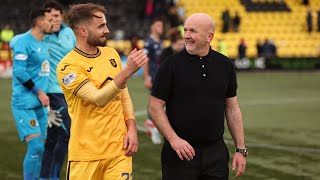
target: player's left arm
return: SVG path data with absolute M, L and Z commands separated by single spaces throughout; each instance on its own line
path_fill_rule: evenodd
M 242 116 L 238 102 L 237 96 L 233 96 L 235 97 L 226 98 L 226 104 L 225 111 L 227 124 L 232 137 L 234 141 L 235 146 L 242 149 L 245 148 L 244 137 L 244 133 Z M 237 177 L 242 175 L 244 173 L 246 165 L 246 160 L 244 156 L 240 153 L 235 153 L 233 159 L 232 166 L 232 170 L 235 170 L 236 165 L 238 165 L 238 170 L 236 174 Z
M 127 133 L 124 139 L 124 149 L 127 149 L 126 154 L 128 156 L 130 156 L 137 152 L 138 146 L 137 128 L 136 125 L 133 106 L 130 95 L 129 94 L 127 86 L 126 88 L 122 89 L 121 92 L 121 98 L 122 106 L 124 117 L 124 119 L 126 123 L 127 129 Z

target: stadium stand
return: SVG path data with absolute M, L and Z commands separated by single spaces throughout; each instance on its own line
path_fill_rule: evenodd
M 217 1 L 205 0 L 200 1 L 180 0 L 179 2 L 184 4 L 187 16 L 193 13 L 202 12 L 210 14 L 216 22 L 218 29 L 216 30 L 215 39 L 212 43 L 212 46 L 217 50 L 217 39 L 223 39 L 227 45 L 229 57 L 234 58 L 238 56 L 237 48 L 239 40 L 243 37 L 246 41 L 248 46 L 247 53 L 248 57 L 254 57 L 257 55 L 256 48 L 257 39 L 263 40 L 267 38 L 273 40 L 277 47 L 277 53 L 279 57 L 316 57 L 320 55 L 319 49 L 320 47 L 320 33 L 313 31 L 310 35 L 307 31 L 306 14 L 309 7 L 303 6 L 301 2 L 296 0 L 251 0 L 249 4 L 244 5 L 240 3 L 244 1 L 249 2 L 248 0 L 238 1 L 240 0 Z M 221 33 L 222 24 L 221 15 L 226 8 L 230 9 L 231 15 L 235 11 L 239 12 L 241 19 L 240 29 L 238 33 L 233 32 Z M 320 1 L 316 0 L 310 0 L 310 8 L 316 10 L 320 9 Z M 316 30 L 316 15 L 314 11 L 314 18 L 313 29 Z M 265 9 L 262 4 L 268 4 Z M 259 6 L 255 5 L 259 2 Z M 248 6 L 253 5 L 254 8 Z M 250 8 L 250 12 L 246 10 Z
M 318 57 L 320 54 L 320 32 L 316 31 L 317 21 L 317 16 L 316 11 L 320 10 L 320 0 L 310 0 L 309 6 L 303 6 L 302 1 L 296 0 L 230 0 L 226 1 L 212 0 L 203 0 L 199 1 L 189 0 L 179 0 L 178 3 L 184 7 L 186 12 L 186 16 L 198 12 L 202 12 L 207 13 L 212 16 L 217 25 L 214 41 L 212 43 L 212 48 L 217 49 L 217 45 L 218 39 L 223 39 L 226 44 L 228 51 L 228 56 L 233 59 L 238 57 L 237 47 L 241 38 L 245 39 L 247 46 L 247 55 L 252 58 L 257 56 L 256 44 L 258 39 L 263 41 L 267 38 L 273 41 L 277 47 L 277 53 L 278 57 Z M 147 33 L 148 29 L 141 14 L 144 0 L 98 0 L 93 2 L 102 4 L 106 6 L 108 13 L 107 19 L 110 23 L 108 25 L 111 31 L 108 43 L 108 45 L 119 49 L 123 49 L 124 53 L 128 54 L 131 48 L 129 38 L 132 34 L 136 34 L 142 40 Z M 21 3 L 16 3 L 16 1 L 2 0 L 0 11 L 0 24 L 10 23 L 17 34 L 25 31 L 28 23 L 26 19 L 28 11 L 36 4 L 41 4 L 42 0 L 35 0 L 31 3 L 25 0 Z M 236 10 L 241 18 L 241 22 L 239 32 L 234 32 L 230 31 L 226 33 L 221 33 L 222 25 L 222 12 L 228 8 L 232 18 Z M 310 7 L 313 11 L 313 31 L 309 34 L 307 30 L 306 15 Z M 124 40 L 115 40 L 117 30 L 121 30 L 126 33 L 124 35 Z M 82 2 L 90 2 L 90 1 L 77 0 L 71 1 L 63 1 L 66 6 L 70 4 Z M 0 58 L 7 58 L 7 52 L 0 50 Z M 139 40 L 140 47 L 143 47 L 143 41 Z M 165 46 L 170 44 L 167 40 Z

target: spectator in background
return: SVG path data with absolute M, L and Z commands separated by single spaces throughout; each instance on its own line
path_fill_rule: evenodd
M 162 41 L 160 37 L 163 33 L 164 29 L 164 25 L 162 20 L 159 18 L 155 18 L 157 19 L 154 19 L 150 27 L 150 34 L 145 40 L 144 46 L 144 50 L 147 55 L 149 59 L 149 61 L 145 64 L 143 69 L 144 73 L 144 84 L 146 88 L 150 91 L 152 87 L 155 76 L 158 69 L 158 66 L 159 58 L 163 50 L 163 46 Z M 151 132 L 151 139 L 154 144 L 161 144 L 162 142 L 162 138 L 155 126 L 154 126 L 150 116 L 148 114 L 148 118 L 145 122 L 144 125 L 145 125 L 147 129 L 147 133 L 150 134 Z
M 0 37 L 2 44 L 3 42 L 2 49 L 7 50 L 8 54 L 8 60 L 11 60 L 12 59 L 11 54 L 11 50 L 9 44 L 14 35 L 14 32 L 11 27 L 10 24 L 6 24 L 2 30 L 1 29 Z
M 167 19 L 169 23 L 169 27 L 171 28 L 175 28 L 181 25 L 182 24 L 182 20 L 181 22 L 180 19 L 177 13 L 177 10 L 175 6 L 171 6 L 169 10 L 169 12 L 167 18 Z
M 9 46 L 9 43 L 12 38 L 13 38 L 14 34 L 14 32 L 11 27 L 10 24 L 6 24 L 2 30 L 1 29 L 0 39 L 1 37 L 1 42 L 6 43 L 7 43 L 7 46 Z
M 131 35 L 130 38 L 131 50 L 130 51 L 134 50 L 135 49 L 140 50 L 141 49 L 138 44 L 138 36 L 135 34 Z
M 177 13 L 181 22 L 184 22 L 185 18 L 185 9 L 183 5 L 179 2 L 177 6 Z
M 239 14 L 237 10 L 235 13 L 235 15 L 233 19 L 233 30 L 234 32 L 238 32 L 239 31 L 239 27 L 241 22 L 241 16 L 240 18 Z
M 270 41 L 271 51 L 271 56 L 273 57 L 277 57 L 277 48 L 273 40 Z
M 262 47 L 262 53 L 265 58 L 271 58 L 276 56 L 277 50 L 277 49 L 273 41 L 272 41 L 267 38 L 266 39 Z
M 306 17 L 307 23 L 308 32 L 311 33 L 312 31 L 313 22 L 312 24 L 313 19 L 312 15 L 312 11 L 310 8 L 307 13 L 307 19 Z
M 165 18 L 168 14 L 168 9 L 167 5 L 168 6 L 165 1 L 161 0 L 156 0 L 152 1 L 154 2 L 154 16 L 152 17 L 158 17 Z
M 302 0 L 302 4 L 306 6 L 309 6 L 309 0 Z
M 225 33 L 229 31 L 230 18 L 230 14 L 228 9 L 224 10 L 226 11 L 223 11 L 222 15 L 223 27 L 222 32 Z
M 145 8 L 144 13 L 145 24 L 146 22 L 147 26 L 151 21 L 153 17 L 154 13 L 154 1 L 152 0 L 146 0 Z
M 246 57 L 246 52 L 247 46 L 244 39 L 243 38 L 240 40 L 240 44 L 238 46 L 238 50 L 239 58 L 241 59 Z
M 263 44 L 261 40 L 259 38 L 257 41 L 256 48 L 257 52 L 257 56 L 260 57 L 263 55 Z
M 184 39 L 179 29 L 175 28 L 176 29 L 171 29 L 171 31 L 169 33 L 169 38 L 171 43 L 170 46 L 163 50 L 163 51 L 160 56 L 159 60 L 159 64 L 161 64 L 167 57 L 183 50 L 184 46 Z
M 68 113 L 68 107 L 66 103 L 64 95 L 60 87 L 56 74 L 56 69 L 58 64 L 62 58 L 74 48 L 76 43 L 76 39 L 72 29 L 63 23 L 63 6 L 54 0 L 50 0 L 45 3 L 44 7 L 51 12 L 53 20 L 53 33 L 44 36 L 43 41 L 47 44 L 50 54 L 50 70 L 49 85 L 47 93 L 50 100 L 50 112 L 48 113 L 56 112 L 60 114 L 61 121 L 49 121 L 49 125 L 47 131 L 47 138 L 45 144 L 45 150 L 43 156 L 41 167 L 40 180 L 58 180 L 60 177 L 60 173 L 68 151 L 68 145 L 70 134 L 71 119 Z M 48 120 L 54 120 L 53 118 Z

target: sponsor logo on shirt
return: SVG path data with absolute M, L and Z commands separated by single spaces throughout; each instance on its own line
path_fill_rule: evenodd
M 23 61 L 27 59 L 27 56 L 24 54 L 17 54 L 16 56 L 15 54 L 15 59 L 18 60 L 22 60 Z
M 117 67 L 117 63 L 116 63 L 115 59 L 111 59 L 109 60 L 111 64 L 113 67 Z
M 66 74 L 65 78 L 62 79 L 63 84 L 68 85 L 69 85 L 73 82 L 74 82 L 76 78 L 76 74 L 75 73 L 71 73 L 67 75 Z
M 64 67 L 60 70 L 63 71 L 69 66 L 71 65 L 66 64 L 68 65 L 64 65 Z
M 41 73 L 40 71 L 39 76 L 49 76 L 50 70 L 50 65 L 48 60 L 46 60 L 42 63 L 41 68 Z
M 90 72 L 92 72 L 90 71 L 94 68 L 93 67 L 89 67 L 89 69 L 85 71 Z

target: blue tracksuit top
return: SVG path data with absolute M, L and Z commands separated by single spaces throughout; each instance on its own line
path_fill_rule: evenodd
M 76 43 L 76 38 L 71 28 L 70 28 L 64 24 L 62 24 L 59 32 L 45 35 L 43 39 L 43 40 L 48 46 L 50 57 L 50 73 L 49 82 L 48 93 L 63 93 L 58 82 L 56 75 L 56 68 L 58 64 L 63 58 L 67 53 L 68 53 L 75 47 Z

